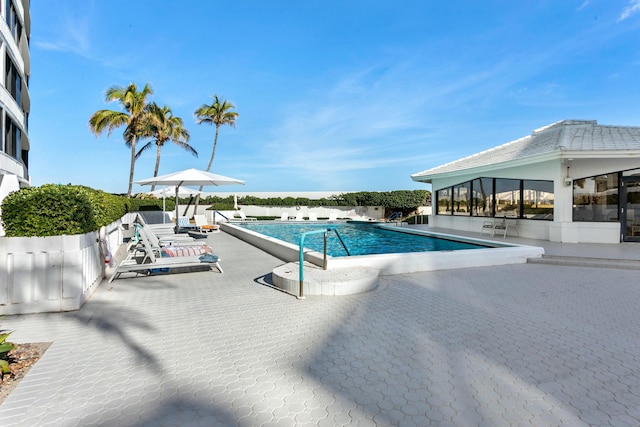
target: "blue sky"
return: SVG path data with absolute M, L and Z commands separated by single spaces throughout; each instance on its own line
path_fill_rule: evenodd
M 175 115 L 182 117 L 191 135 L 190 143 L 199 153 L 198 159 L 174 146 L 165 146 L 159 174 L 193 167 L 205 169 L 211 153 L 214 127 L 196 124 L 192 112 L 216 94 L 234 103 L 239 114 L 236 129 L 222 126 L 212 172 L 245 180 L 242 191 L 380 191 L 430 188 L 412 181 L 409 175 L 530 134 L 533 129 L 564 119 L 594 119 L 609 125 L 640 125 L 640 0 L 435 1 L 307 0 L 293 3 L 281 1 L 236 1 L 67 0 L 60 2 L 32 1 L 31 67 L 30 170 L 33 186 L 48 183 L 74 183 L 121 194 L 127 192 L 130 154 L 119 130 L 96 139 L 86 125 L 91 114 L 102 108 L 119 109 L 119 105 L 104 103 L 104 91 L 108 86 L 151 83 L 154 102 L 171 107 Z M 152 177 L 155 155 L 152 151 L 136 163 L 135 180 Z M 148 189 L 134 185 L 134 193 Z

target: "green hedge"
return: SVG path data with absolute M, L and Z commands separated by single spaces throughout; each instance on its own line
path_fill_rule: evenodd
M 97 230 L 102 226 L 112 223 L 123 216 L 127 212 L 152 209 L 157 210 L 161 209 L 162 200 L 144 199 L 131 199 L 82 186 L 46 184 L 42 186 L 25 188 L 11 194 L 2 201 L 2 220 L 7 237 L 51 236 L 81 234 Z
M 315 199 L 287 197 L 283 198 L 278 197 L 260 198 L 253 196 L 238 197 L 238 204 L 264 206 L 307 206 L 311 207 L 328 206 L 381 206 L 390 210 L 403 210 L 410 211 L 418 207 L 429 204 L 431 200 L 431 193 L 427 190 L 398 190 L 385 192 L 364 192 L 344 193 L 327 198 Z M 217 210 L 233 209 L 233 195 L 225 197 L 210 196 L 201 200 L 201 204 L 212 204 Z

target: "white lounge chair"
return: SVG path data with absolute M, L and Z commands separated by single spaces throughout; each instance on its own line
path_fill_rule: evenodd
M 317 215 L 316 213 L 312 212 L 311 211 L 308 215 L 309 222 L 310 221 L 316 221 L 318 220 Z
M 295 220 L 296 221 L 304 221 L 303 211 L 299 211 L 296 213 Z
M 214 266 L 220 273 L 224 273 L 217 257 L 209 253 L 185 256 L 158 256 L 156 251 L 146 237 L 144 232 L 140 234 L 142 246 L 141 250 L 142 256 L 129 256 L 118 265 L 109 281 L 109 283 L 116 279 L 123 273 L 132 272 L 132 273 L 149 275 L 155 270 L 161 271 L 173 268 L 202 267 L 207 267 L 212 270 Z
M 337 214 L 334 212 L 330 212 L 329 215 L 328 221 L 336 221 L 337 219 Z
M 281 214 L 280 221 L 288 221 L 289 217 L 289 213 L 288 212 L 284 212 Z
M 170 247 L 170 246 L 177 247 L 188 247 L 192 246 L 199 247 L 206 246 L 206 244 L 197 242 L 195 239 L 191 238 L 188 240 L 172 240 L 168 238 L 159 239 L 147 226 L 138 226 L 137 233 L 137 247 L 143 246 L 143 242 L 146 238 L 152 248 L 160 255 L 163 248 Z
M 238 215 L 239 215 L 242 221 L 257 221 L 257 218 L 251 217 L 247 217 L 242 211 L 238 211 Z
M 198 215 L 194 215 L 194 217 L 195 225 L 200 228 L 198 229 L 202 232 L 206 232 L 219 231 L 219 225 L 213 225 L 208 223 L 204 214 L 200 214 Z
M 197 230 L 200 228 L 199 227 L 195 225 L 190 223 L 189 219 L 185 216 L 179 216 L 178 219 L 177 224 L 179 229 L 184 230 Z

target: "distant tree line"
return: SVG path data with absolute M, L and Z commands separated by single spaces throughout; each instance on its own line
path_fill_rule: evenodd
M 400 190 L 384 192 L 364 192 L 344 193 L 327 198 L 313 199 L 301 197 L 279 197 L 261 198 L 253 196 L 238 197 L 238 205 L 271 206 L 307 206 L 311 207 L 332 206 L 380 206 L 389 209 L 394 209 L 406 211 L 413 210 L 421 206 L 430 205 L 431 201 L 431 193 L 426 190 Z M 234 204 L 233 195 L 225 197 L 212 196 L 201 199 L 201 203 L 212 205 L 219 210 L 233 209 Z M 181 199 L 181 203 L 187 203 L 189 199 Z

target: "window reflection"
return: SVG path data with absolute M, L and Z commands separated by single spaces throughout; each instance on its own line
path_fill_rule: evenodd
M 619 201 L 618 186 L 618 173 L 611 173 L 602 175 L 574 180 L 573 187 L 573 221 L 618 221 L 618 205 Z
M 472 191 L 471 195 L 472 205 L 472 216 L 492 216 L 493 194 L 493 178 L 480 178 L 472 181 Z
M 523 203 L 524 217 L 534 219 L 544 219 L 553 220 L 553 215 L 554 201 L 553 182 L 545 181 L 523 180 Z
M 451 212 L 451 188 L 444 189 L 438 190 L 437 195 L 437 205 L 438 203 L 437 212 L 439 214 L 447 214 Z
M 531 219 L 553 220 L 554 200 L 554 181 L 509 179 L 482 177 L 436 191 L 438 208 L 435 214 L 444 215 L 475 216 L 506 216 Z
M 507 216 L 520 217 L 520 180 L 510 179 L 495 179 L 496 203 L 496 216 Z
M 467 183 L 460 184 L 453 187 L 454 215 L 463 215 L 468 216 L 470 203 L 469 204 L 470 188 L 470 182 L 465 182 Z

